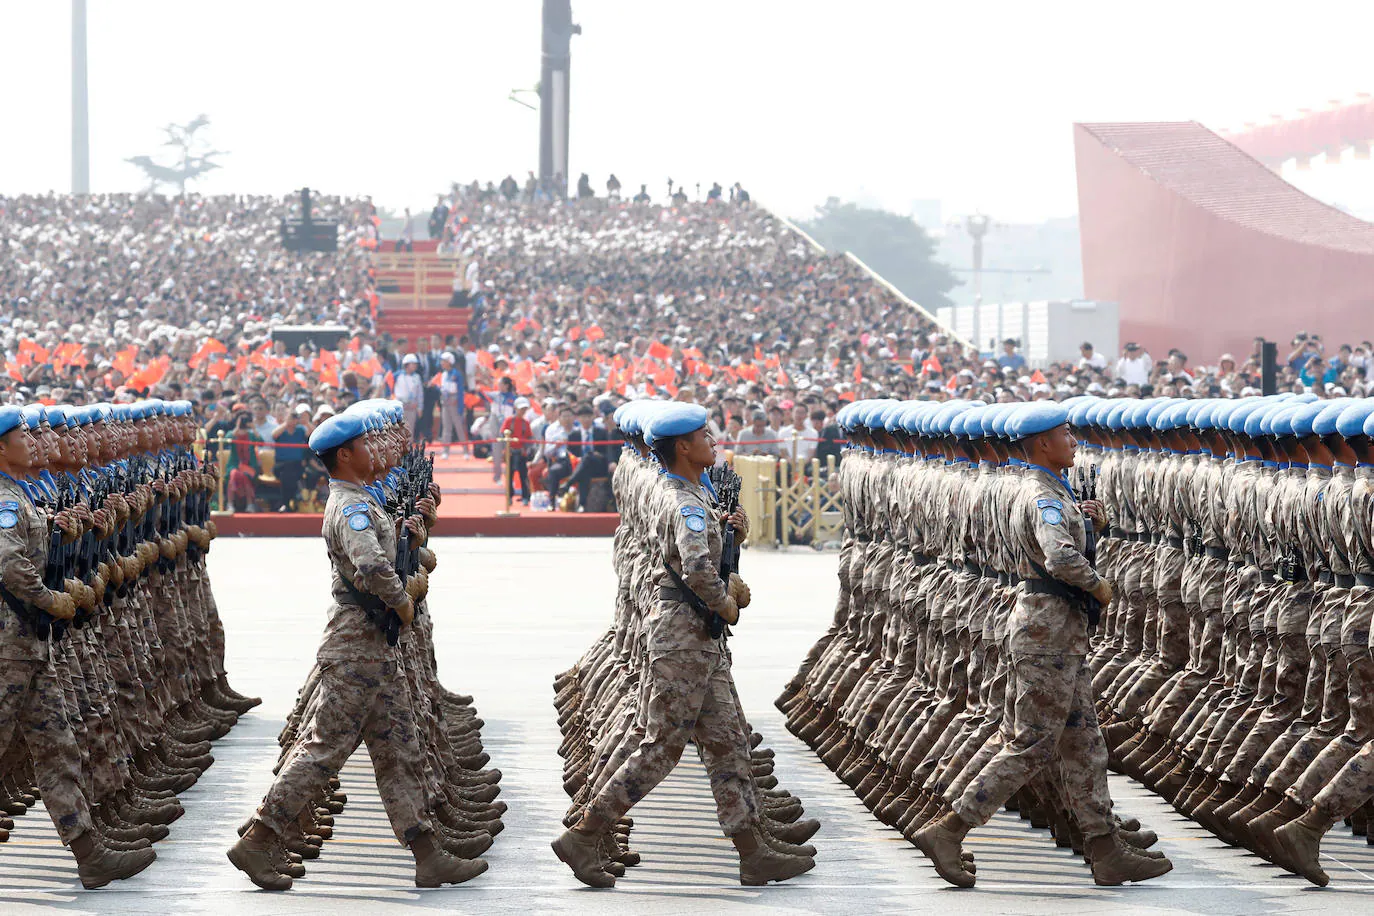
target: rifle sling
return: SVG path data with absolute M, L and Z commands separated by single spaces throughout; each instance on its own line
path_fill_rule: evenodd
M 674 583 L 677 594 L 664 594 L 670 590 L 661 588 L 659 592 L 660 596 L 671 600 L 680 600 L 688 604 L 702 619 L 713 639 L 720 637 L 713 633 L 712 620 L 717 616 L 693 590 L 686 583 L 679 574 L 669 563 L 666 557 L 661 556 L 662 563 Z

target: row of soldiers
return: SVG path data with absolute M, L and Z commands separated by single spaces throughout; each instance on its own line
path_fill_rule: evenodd
M 192 448 L 198 426 L 190 402 L 150 400 L 131 405 L 0 407 L 0 812 L 0 842 L 7 839 L 21 817 L 41 798 L 63 842 L 72 848 L 84 886 L 91 889 L 139 873 L 157 857 L 150 845 L 168 835 L 168 825 L 185 813 L 177 798 L 213 761 L 210 742 L 228 732 L 239 716 L 261 702 L 232 691 L 224 670 L 225 641 L 204 560 L 216 530 L 208 512 L 218 470 L 197 460 Z
M 415 855 L 415 885 L 427 888 L 468 881 L 488 869 L 481 856 L 503 828 L 504 803 L 497 800 L 501 771 L 488 768 L 480 733 L 483 724 L 469 697 L 448 691 L 438 679 L 428 585 L 438 559 L 427 543 L 442 495 L 432 476 L 432 460 L 412 446 L 400 402 L 366 399 L 314 429 L 308 444 L 330 472 L 330 495 L 324 511 L 322 532 L 330 562 L 332 606 L 315 663 L 281 734 L 275 781 L 227 855 L 261 889 L 286 890 L 306 872 L 302 860 L 317 858 L 347 800 L 336 774 L 362 743 L 367 746 L 382 801 L 397 840 Z
M 1084 537 L 1081 546 L 1097 577 L 1113 585 L 1073 602 L 1094 636 L 1084 659 L 1110 765 L 1139 779 L 1223 839 L 1324 886 L 1328 878 L 1317 863 L 1321 836 L 1344 817 L 1363 830 L 1374 791 L 1374 720 L 1370 617 L 1374 601 L 1374 401 L 1287 395 L 1236 400 L 1070 400 L 1057 408 L 1078 446 L 1064 469 L 1062 503 L 1035 489 L 1042 470 L 1027 462 L 1017 416 L 1046 409 L 1023 405 L 861 403 L 843 413 L 851 445 L 841 469 L 847 523 L 835 620 L 779 700 L 793 730 L 810 743 L 879 817 L 927 850 L 979 786 L 984 769 L 1018 733 L 1017 674 L 1018 607 L 1044 594 L 1044 581 L 1073 578 L 1060 563 L 1037 563 L 1046 534 L 1068 525 L 1075 508 L 1102 517 L 1100 538 Z M 1022 816 L 1052 828 L 1057 842 L 1083 850 L 1071 780 L 1073 743 L 1065 738 L 1011 800 Z M 1154 836 L 1118 819 L 1116 834 L 1133 849 L 1152 846 Z M 1029 508 L 1036 537 L 1028 545 L 1015 522 Z
M 806 844 L 821 824 L 805 818 L 801 800 L 777 785 L 772 752 L 747 722 L 730 670 L 728 629 L 751 598 L 738 574 L 735 541 L 747 537 L 748 520 L 734 503 L 738 481 L 727 473 L 707 474 L 717 457 L 703 408 L 671 402 L 635 401 L 619 408 L 613 419 L 628 443 L 614 469 L 612 487 L 622 515 L 612 543 L 617 589 L 612 624 L 573 667 L 554 678 L 566 790 L 573 800 L 563 823 L 569 828 L 552 846 L 579 879 L 590 886 L 609 887 L 641 858 L 628 844 L 632 819 L 625 814 L 672 770 L 689 740 L 694 741 L 710 778 L 720 824 L 739 850 L 741 884 L 759 885 L 796 876 L 814 867 L 815 848 Z

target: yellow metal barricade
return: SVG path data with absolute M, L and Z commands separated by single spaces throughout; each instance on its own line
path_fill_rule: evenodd
M 774 546 L 778 540 L 775 520 L 777 504 L 776 459 L 768 456 L 734 456 L 732 460 L 735 471 L 741 477 L 740 504 L 750 522 L 750 535 L 746 543 L 756 546 Z

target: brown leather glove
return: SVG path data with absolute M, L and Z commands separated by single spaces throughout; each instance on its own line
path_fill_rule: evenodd
M 418 552 L 419 560 L 421 567 L 428 573 L 433 571 L 437 565 L 437 556 L 432 550 L 426 547 L 421 547 Z
M 74 618 L 76 610 L 76 604 L 71 595 L 64 592 L 50 592 L 52 599 L 51 605 L 46 612 L 55 618 L 62 620 L 70 620 Z
M 751 601 L 751 591 L 748 586 L 737 573 L 731 573 L 728 580 L 727 589 L 730 596 L 736 602 L 737 608 L 742 609 L 748 607 Z
M 175 559 L 176 555 L 176 543 L 171 537 L 160 538 L 156 543 L 161 557 L 168 560 Z
M 217 526 L 214 520 L 208 520 L 206 526 L 207 533 L 210 539 L 217 537 Z
M 1099 602 L 1104 608 L 1109 605 L 1114 594 L 1114 588 L 1109 580 L 1102 578 L 1091 593 Z
M 413 622 L 414 614 L 414 605 L 411 598 L 407 596 L 403 604 L 392 608 L 397 614 L 404 625 L 409 625 Z
M 725 620 L 727 624 L 733 625 L 737 623 L 739 619 L 739 608 L 733 598 L 727 596 L 727 603 L 725 608 L 718 612 L 721 617 Z
M 428 586 L 428 577 L 427 573 L 422 572 L 410 578 L 406 584 L 406 590 L 413 602 L 417 603 L 423 600 L 427 594 Z

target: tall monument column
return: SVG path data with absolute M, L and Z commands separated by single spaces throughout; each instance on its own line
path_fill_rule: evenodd
M 539 176 L 548 185 L 556 175 L 561 175 L 565 187 L 571 183 L 568 172 L 569 118 L 570 38 L 575 34 L 580 34 L 581 28 L 573 23 L 569 0 L 544 0 L 542 18 L 541 69 L 539 86 L 540 100 L 540 125 Z
M 86 0 L 72 0 L 72 53 L 71 168 L 72 172 L 71 189 L 73 194 L 88 194 L 90 190 L 89 159 L 89 128 L 87 74 L 87 7 Z

